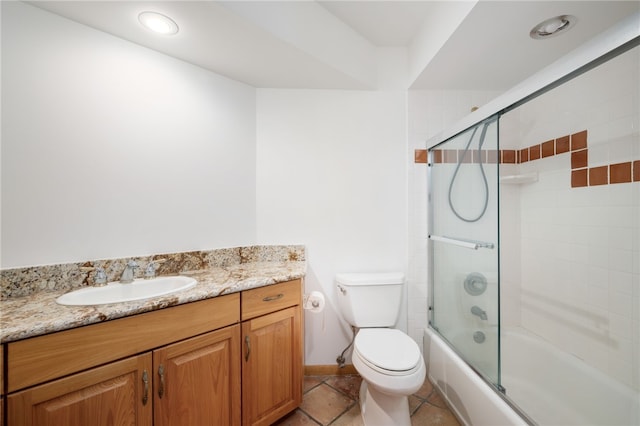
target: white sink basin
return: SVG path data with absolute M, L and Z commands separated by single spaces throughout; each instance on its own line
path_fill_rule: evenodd
M 158 277 L 151 279 L 138 279 L 131 283 L 127 284 L 122 284 L 118 282 L 111 282 L 104 286 L 79 289 L 65 294 L 56 299 L 57 303 L 63 305 L 73 305 L 77 306 L 86 305 L 97 305 L 124 302 L 144 299 L 166 295 L 188 289 L 196 285 L 197 281 L 193 278 L 181 276 L 167 276 L 165 277 Z

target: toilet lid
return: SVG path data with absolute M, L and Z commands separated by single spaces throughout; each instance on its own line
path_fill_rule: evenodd
M 414 369 L 421 359 L 421 354 L 416 342 L 400 330 L 381 328 L 375 328 L 373 329 L 361 329 L 356 336 L 355 343 L 355 347 L 364 361 L 371 365 L 387 371 L 408 371 Z

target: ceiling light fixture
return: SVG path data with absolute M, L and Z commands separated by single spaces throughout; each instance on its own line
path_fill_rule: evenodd
M 536 39 L 546 39 L 560 34 L 565 32 L 575 25 L 577 18 L 571 15 L 561 15 L 546 20 L 535 26 L 530 32 L 530 37 Z
M 178 33 L 179 29 L 175 21 L 165 15 L 155 12 L 146 11 L 139 14 L 138 17 L 139 22 L 146 28 L 159 34 L 168 35 L 173 35 Z

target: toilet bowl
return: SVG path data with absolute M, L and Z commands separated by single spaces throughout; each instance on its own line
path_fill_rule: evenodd
M 399 330 L 391 329 L 361 329 L 355 339 L 352 360 L 354 366 L 363 379 L 360 391 L 360 407 L 365 426 L 411 425 L 408 402 L 408 396 L 418 391 L 424 382 L 426 375 L 426 368 L 418 346 L 411 338 Z
M 340 311 L 348 323 L 359 328 L 354 340 L 352 358 L 353 365 L 363 379 L 360 391 L 360 405 L 362 418 L 365 426 L 407 426 L 411 425 L 408 401 L 408 396 L 421 388 L 426 376 L 426 367 L 419 347 L 416 342 L 400 330 L 390 328 L 396 322 L 400 306 L 404 277 L 398 273 L 384 273 L 382 274 L 339 274 L 336 278 Z

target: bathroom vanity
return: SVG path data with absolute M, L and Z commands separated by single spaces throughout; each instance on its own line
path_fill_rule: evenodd
M 262 284 L 260 279 L 241 281 L 239 286 L 230 289 L 226 280 L 224 294 L 144 312 L 5 342 L 3 351 L 8 374 L 4 378 L 7 423 L 14 426 L 51 424 L 78 425 L 99 425 L 97 418 L 113 424 L 150 425 L 269 425 L 300 405 L 302 401 L 303 371 L 302 276 L 282 282 Z M 202 281 L 191 293 L 200 295 L 207 283 Z

